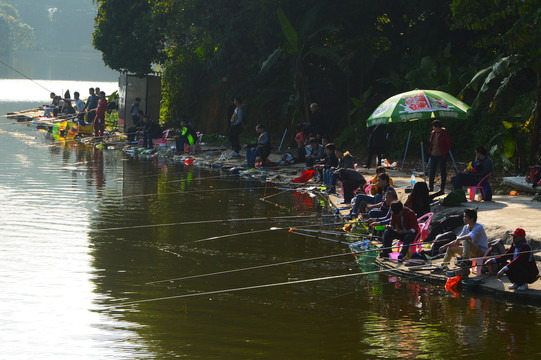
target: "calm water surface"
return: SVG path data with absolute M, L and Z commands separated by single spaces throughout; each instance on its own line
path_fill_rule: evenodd
M 541 356 L 541 308 L 509 303 L 476 294 L 463 294 L 456 298 L 439 287 L 399 279 L 380 274 L 220 294 L 137 303 L 132 305 L 112 307 L 120 303 L 177 296 L 217 290 L 360 272 L 349 256 L 221 275 L 152 284 L 148 282 L 346 252 L 344 245 L 288 232 L 286 228 L 310 225 L 300 219 L 284 221 L 234 221 L 204 224 L 206 220 L 320 214 L 324 211 L 316 197 L 282 190 L 215 171 L 153 161 L 138 161 L 124 157 L 120 152 L 51 142 L 43 133 L 4 118 L 0 122 L 0 342 L 1 359 L 174 359 L 380 359 L 397 358 L 449 359 L 454 357 L 476 359 L 535 359 Z M 1 113 L 35 106 L 31 103 L 5 103 L 0 104 Z

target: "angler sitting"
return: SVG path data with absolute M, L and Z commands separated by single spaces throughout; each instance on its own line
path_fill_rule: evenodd
M 185 145 L 192 146 L 196 144 L 197 138 L 197 133 L 195 130 L 187 120 L 181 118 L 180 125 L 180 132 L 179 136 L 175 139 L 176 145 L 176 154 L 184 154 Z
M 508 289 L 522 291 L 528 289 L 528 283 L 534 283 L 538 278 L 539 272 L 531 247 L 527 242 L 525 238 L 526 234 L 524 229 L 517 227 L 511 235 L 513 238 L 512 246 L 502 255 L 496 258 L 487 260 L 485 263 L 494 262 L 498 264 L 500 269 L 496 276 L 500 280 L 505 274 L 512 283 Z
M 354 165 L 351 154 L 347 151 L 344 153 L 341 149 L 337 148 L 335 150 L 335 154 L 338 160 L 338 165 L 334 168 L 330 168 L 324 171 L 324 184 L 328 187 L 327 192 L 329 194 L 336 194 L 336 186 L 338 178 L 338 171 L 345 168 L 354 169 Z
M 351 211 L 350 216 L 357 216 L 361 212 L 365 211 L 363 204 L 376 204 L 380 203 L 383 199 L 383 195 L 387 190 L 394 189 L 390 183 L 391 179 L 387 173 L 382 173 L 377 176 L 377 193 L 373 196 L 365 194 L 360 194 L 356 195 L 355 199 L 355 203 Z
M 247 164 L 247 168 L 251 169 L 255 168 L 255 161 L 257 156 L 259 156 L 261 160 L 261 166 L 265 166 L 267 159 L 271 152 L 271 148 L 270 139 L 268 134 L 264 125 L 258 124 L 256 127 L 256 131 L 259 135 L 257 142 L 255 143 L 245 145 L 246 149 Z
M 383 235 L 383 246 L 379 256 L 382 258 L 389 258 L 389 255 L 392 251 L 392 244 L 393 240 L 398 239 L 403 243 L 398 259 L 401 262 L 406 255 L 409 249 L 409 245 L 414 241 L 419 231 L 419 227 L 415 213 L 410 209 L 403 206 L 402 202 L 398 201 L 391 204 L 391 212 L 392 210 L 390 225 L 386 225 L 386 229 Z
M 443 260 L 442 266 L 432 271 L 434 273 L 443 273 L 446 269 L 453 257 L 460 254 L 462 255 L 460 265 L 466 267 L 471 265 L 468 259 L 483 257 L 488 248 L 488 239 L 482 224 L 477 223 L 477 211 L 474 209 L 465 209 L 463 212 L 463 220 L 465 224 L 461 233 L 456 240 L 446 244 L 440 247 L 439 252 L 441 253 L 445 252 L 445 256 Z

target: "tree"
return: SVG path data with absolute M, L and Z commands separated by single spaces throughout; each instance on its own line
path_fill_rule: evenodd
M 93 37 L 93 46 L 102 52 L 104 63 L 112 69 L 120 71 L 126 70 L 141 75 L 150 73 L 153 62 L 157 59 L 162 37 L 152 20 L 152 8 L 149 1 L 143 0 L 95 0 L 99 6 L 96 18 L 96 27 Z
M 508 0 L 494 1 L 486 0 L 480 1 L 454 0 L 451 5 L 456 28 L 464 28 L 477 33 L 477 46 L 489 49 L 497 55 L 492 66 L 481 71 L 470 82 L 469 87 L 480 92 L 475 102 L 479 102 L 479 95 L 486 95 L 496 79 L 501 80 L 493 94 L 489 109 L 493 113 L 502 95 L 517 76 L 524 69 L 528 69 L 534 73 L 536 81 L 535 87 L 536 99 L 527 124 L 530 129 L 530 154 L 529 161 L 530 165 L 536 164 L 539 148 L 541 113 L 541 34 L 539 30 L 541 23 L 541 0 Z M 476 87 L 479 82 L 483 82 L 481 88 Z M 523 91 L 529 91 L 523 87 Z
M 1 34 L 0 41 L 4 50 L 11 51 L 33 47 L 35 43 L 34 30 L 29 25 L 22 22 L 16 8 L 12 5 L 0 1 L 0 28 L 2 29 Z

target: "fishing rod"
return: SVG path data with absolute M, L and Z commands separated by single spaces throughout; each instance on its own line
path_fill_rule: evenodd
M 284 227 L 280 228 L 274 227 L 272 227 L 268 229 L 256 230 L 249 230 L 251 231 L 223 235 L 211 237 L 193 241 L 194 243 L 203 242 L 220 239 L 225 238 L 238 236 L 243 235 L 256 233 L 260 233 L 272 231 L 284 230 L 288 230 L 288 232 L 294 233 L 294 231 L 290 230 L 293 228 L 289 227 Z M 307 225 L 304 227 L 320 226 L 322 225 L 318 223 L 318 224 Z M 334 242 L 336 240 L 329 240 Z
M 350 252 L 346 253 L 342 253 L 330 255 L 287 261 L 277 263 L 273 263 L 261 265 L 242 268 L 221 271 L 203 274 L 193 275 L 182 277 L 155 281 L 145 283 L 147 284 L 157 284 L 167 282 L 171 282 L 191 279 L 228 274 L 246 271 L 267 268 L 299 263 L 304 262 L 320 260 L 326 259 L 353 255 L 353 253 Z
M 299 284 L 339 279 L 369 275 L 395 271 L 395 269 L 383 269 L 381 270 L 377 270 L 357 273 L 345 274 L 330 276 L 291 281 L 257 285 L 242 287 L 210 291 L 163 297 L 140 300 L 109 305 L 104 308 L 106 309 L 127 306 L 144 303 L 176 299 L 201 296 L 214 295 L 224 293 L 228 293 L 251 290 Z M 409 269 L 414 269 L 419 267 L 413 266 Z
M 191 225 L 203 224 L 220 223 L 234 222 L 253 221 L 272 221 L 285 220 L 308 219 L 320 219 L 326 217 L 334 217 L 334 215 L 323 215 L 318 216 L 308 215 L 289 216 L 267 217 L 240 218 L 230 219 L 221 219 L 209 220 L 193 221 L 181 222 L 158 224 L 139 225 L 135 226 L 124 227 L 120 227 L 97 229 L 94 231 L 114 231 L 131 229 L 142 228 L 163 227 L 168 226 Z
M 21 72 L 12 67 L 4 62 L 5 61 L 0 60 L 0 64 L 1 63 L 12 70 L 29 80 L 36 84 L 50 93 L 53 92 L 34 80 L 29 77 Z
M 215 192 L 228 191 L 243 190 L 246 188 L 226 188 L 222 189 L 214 189 L 198 190 L 182 191 L 182 190 L 160 193 L 144 194 L 130 195 L 122 196 L 123 199 L 141 197 L 148 197 L 164 195 L 183 194 L 193 194 L 198 193 Z M 262 187 L 257 187 L 255 188 L 250 189 L 252 190 L 259 190 L 264 188 Z

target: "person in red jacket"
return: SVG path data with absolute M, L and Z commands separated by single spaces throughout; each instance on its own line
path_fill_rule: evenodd
M 431 133 L 430 143 L 428 151 L 430 172 L 429 177 L 429 191 L 434 192 L 434 181 L 437 167 L 439 166 L 441 179 L 440 193 L 444 193 L 444 187 L 445 189 L 447 175 L 446 168 L 446 163 L 448 154 L 451 147 L 451 142 L 450 137 L 445 128 L 443 128 L 440 120 L 434 120 L 432 123 L 433 130 Z
M 108 110 L 108 106 L 107 102 L 105 98 L 105 92 L 101 91 L 99 94 L 99 98 L 98 105 L 96 109 L 96 113 L 93 124 L 94 130 L 94 137 L 99 138 L 103 137 L 105 126 L 105 114 Z
M 401 262 L 407 254 L 410 245 L 415 239 L 419 231 L 419 227 L 416 215 L 414 211 L 408 208 L 403 206 L 402 202 L 398 201 L 391 204 L 391 210 L 392 212 L 390 225 L 387 225 L 383 237 L 383 247 L 379 256 L 382 258 L 388 258 L 390 253 L 392 252 L 392 243 L 394 239 L 398 239 L 402 241 L 403 245 L 397 260 Z
M 512 290 L 528 290 L 528 283 L 534 283 L 538 278 L 539 272 L 533 255 L 531 246 L 527 242 L 525 238 L 526 234 L 524 229 L 519 227 L 511 234 L 513 238 L 512 246 L 502 255 L 494 259 L 490 259 L 485 262 L 493 261 L 497 263 L 501 269 L 497 274 L 497 278 L 501 279 L 505 274 L 512 283 L 508 288 Z

